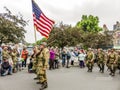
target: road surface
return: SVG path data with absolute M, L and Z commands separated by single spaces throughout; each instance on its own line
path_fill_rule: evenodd
M 78 67 L 72 67 L 70 68 L 62 68 L 54 70 L 49 71 L 49 70 L 47 71 L 48 83 L 48 88 L 44 90 L 120 90 L 120 75 L 119 75 L 117 70 L 116 75 L 117 76 L 113 77 L 109 76 L 109 74 L 106 69 L 104 74 L 98 72 L 98 68 L 96 67 L 95 66 L 92 73 L 88 73 L 87 70 L 87 68 L 81 69 Z M 0 77 L 0 90 L 39 90 L 40 86 L 41 85 L 36 84 L 37 81 L 32 79 L 37 76 L 34 75 L 36 74 L 31 74 L 27 72 L 27 67 L 26 69 L 20 72 L 16 73 L 15 74 L 3 77 Z

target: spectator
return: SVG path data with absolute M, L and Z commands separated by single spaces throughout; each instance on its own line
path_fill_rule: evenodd
M 25 68 L 26 66 L 26 64 L 28 56 L 28 52 L 25 47 L 24 47 L 22 51 L 21 59 L 22 58 L 23 59 L 22 64 L 22 70 L 24 66 Z
M 53 48 L 51 48 L 50 53 L 50 60 L 49 64 L 50 64 L 49 70 L 54 69 L 54 65 L 55 53 Z
M 83 50 L 81 50 L 78 56 L 79 63 L 80 67 L 81 68 L 85 67 L 84 61 L 86 56 L 86 55 Z
M 59 67 L 59 60 L 58 62 L 59 58 L 59 51 L 57 47 L 55 50 L 55 56 L 54 65 L 55 69 L 58 69 Z
M 71 65 L 74 65 L 74 61 L 76 56 L 73 50 L 71 50 Z
M 67 50 L 63 49 L 62 54 L 62 67 L 64 67 L 66 63 L 66 51 Z
M 71 57 L 70 52 L 71 51 L 67 50 L 67 63 L 66 68 L 69 68 L 69 62 Z
M 7 59 L 8 58 L 3 58 L 3 62 L 1 66 L 1 76 L 4 76 L 8 74 L 8 75 L 12 75 L 12 67 L 9 63 Z

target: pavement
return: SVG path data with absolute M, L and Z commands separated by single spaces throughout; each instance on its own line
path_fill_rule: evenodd
M 117 70 L 116 74 L 117 75 L 113 77 L 109 76 L 109 71 L 108 73 L 106 69 L 104 74 L 98 72 L 98 68 L 96 67 L 95 66 L 92 73 L 88 73 L 87 70 L 87 68 L 81 69 L 78 67 L 72 67 L 70 68 L 62 68 L 54 70 L 47 70 L 48 84 L 48 88 L 44 90 L 120 90 L 120 73 L 119 75 Z M 26 69 L 16 73 L 12 75 L 4 76 L 6 77 L 0 77 L 0 90 L 39 90 L 40 86 L 41 85 L 36 84 L 37 81 L 32 79 L 37 76 L 35 74 L 27 73 L 27 67 Z

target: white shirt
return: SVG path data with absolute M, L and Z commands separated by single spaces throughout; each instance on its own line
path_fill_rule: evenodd
M 85 60 L 86 54 L 82 53 L 78 55 L 78 60 L 83 61 Z

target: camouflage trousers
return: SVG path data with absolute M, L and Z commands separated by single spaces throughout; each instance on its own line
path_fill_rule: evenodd
M 13 62 L 13 68 L 12 68 L 14 73 L 17 72 L 17 62 Z
M 88 66 L 88 71 L 91 71 L 91 73 L 94 65 L 94 62 L 87 61 L 86 64 L 87 68 Z
M 15 61 L 13 61 L 13 69 L 16 69 L 17 67 L 17 62 Z
M 104 65 L 105 67 L 104 61 L 98 61 L 97 64 L 100 70 L 98 71 L 103 72 L 104 72 Z
M 46 71 L 45 69 L 44 71 L 42 67 L 38 67 L 37 70 L 37 75 L 39 78 L 39 82 L 42 83 L 47 82 Z
M 32 70 L 36 71 L 35 72 L 36 74 L 37 70 L 37 66 L 36 62 L 33 62 L 33 65 Z
M 108 63 L 107 65 L 110 70 L 111 73 L 115 73 L 117 66 L 117 64 L 112 63 Z

